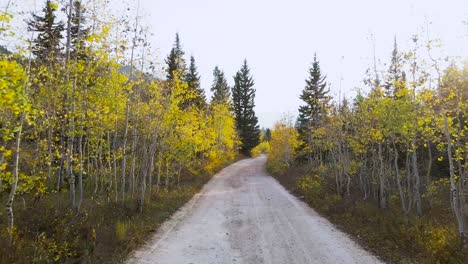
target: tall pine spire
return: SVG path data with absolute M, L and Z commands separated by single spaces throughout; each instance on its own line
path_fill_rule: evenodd
M 214 78 L 211 90 L 213 93 L 213 95 L 211 99 L 211 103 L 220 104 L 229 102 L 230 94 L 230 88 L 228 84 L 223 71 L 218 68 L 218 66 L 217 65 L 213 71 L 213 76 Z
M 43 16 L 32 14 L 32 19 L 27 22 L 29 31 L 36 32 L 37 36 L 33 43 L 32 53 L 34 54 L 39 61 L 48 62 L 50 63 L 58 58 L 61 52 L 60 42 L 62 38 L 62 33 L 64 29 L 64 22 L 58 21 L 55 13 L 58 9 L 58 5 L 49 0 L 47 0 L 45 6 L 42 10 Z
M 73 3 L 73 10 L 71 20 L 71 45 L 72 43 L 71 52 L 72 58 L 84 59 L 86 56 L 85 48 L 86 39 L 89 35 L 90 30 L 89 27 L 86 27 L 86 14 L 87 10 L 83 6 L 80 0 L 75 0 Z
M 312 66 L 309 70 L 309 76 L 306 80 L 306 85 L 300 96 L 300 98 L 305 104 L 299 107 L 299 115 L 297 119 L 296 127 L 299 133 L 299 137 L 301 141 L 309 146 L 312 144 L 311 131 L 314 127 L 318 127 L 320 125 L 327 113 L 328 104 L 330 99 L 328 95 L 329 92 L 327 88 L 326 76 L 322 75 L 319 62 L 315 53 Z M 309 163 L 311 159 L 310 152 L 309 154 Z
M 172 49 L 165 61 L 167 65 L 166 71 L 167 73 L 166 77 L 168 81 L 172 81 L 174 78 L 174 72 L 179 71 L 181 72 L 181 76 L 185 76 L 184 75 L 186 68 L 186 66 L 185 61 L 183 57 L 185 53 L 183 52 L 178 32 L 177 34 L 176 32 L 176 36 L 174 44 Z
M 184 102 L 184 106 L 195 106 L 199 108 L 202 108 L 206 106 L 206 97 L 204 91 L 200 86 L 200 78 L 195 62 L 195 58 L 191 55 L 190 61 L 190 65 L 188 70 L 185 76 L 185 81 L 188 85 L 187 96 L 188 99 Z
M 406 78 L 405 73 L 402 69 L 403 65 L 403 59 L 401 54 L 398 49 L 396 37 L 395 35 L 394 40 L 394 47 L 391 56 L 391 62 L 388 71 L 386 81 L 384 85 L 385 91 L 386 96 L 392 96 L 396 97 L 398 93 L 398 89 L 401 84 L 398 82 L 404 82 Z
M 309 76 L 306 81 L 306 85 L 300 96 L 300 98 L 305 104 L 299 107 L 299 116 L 297 122 L 297 126 L 300 130 L 311 126 L 317 126 L 326 114 L 326 111 L 329 100 L 327 85 L 326 80 L 326 76 L 322 75 L 318 59 L 314 54 L 314 60 L 312 66 L 309 70 Z
M 257 118 L 254 111 L 255 104 L 254 100 L 255 96 L 254 82 L 252 77 L 246 59 L 241 68 L 234 77 L 234 86 L 232 90 L 233 102 L 233 108 L 236 119 L 236 125 L 241 141 L 241 153 L 250 156 L 252 148 L 254 148 L 260 142 L 260 131 Z

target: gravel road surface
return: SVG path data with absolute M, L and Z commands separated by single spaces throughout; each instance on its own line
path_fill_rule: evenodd
M 242 160 L 227 167 L 219 173 L 191 200 L 163 225 L 147 244 L 133 253 L 127 262 L 132 263 L 188 264 L 231 263 L 262 263 L 297 264 L 314 263 L 320 264 L 357 263 L 381 263 L 378 259 L 361 248 L 345 234 L 338 230 L 329 222 L 292 195 L 274 179 L 265 172 L 266 157 L 262 156 L 257 158 Z

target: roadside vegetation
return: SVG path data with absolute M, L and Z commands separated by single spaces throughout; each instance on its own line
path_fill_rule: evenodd
M 443 70 L 441 61 L 430 56 L 429 60 L 417 56 L 424 51 L 431 55 L 431 43 L 422 45 L 414 36 L 414 48 L 407 52 L 398 51 L 396 40 L 387 71 L 382 73 L 375 64 L 368 72 L 364 82 L 370 92 L 360 92 L 351 100 L 346 98 L 337 100 L 330 97 L 327 83 L 316 56 L 310 69 L 305 88 L 300 97 L 304 103 L 299 109 L 299 115 L 294 125 L 290 117 L 279 121 L 272 130 L 267 166 L 280 182 L 319 212 L 385 260 L 394 263 L 467 263 L 467 246 L 466 225 L 468 218 L 468 207 L 466 201 L 468 190 L 467 136 L 468 90 L 468 64 L 452 61 Z
M 13 27 L 11 23 L 13 16 L 9 11 L 14 2 L 7 0 L 0 13 L 0 198 L 4 206 L 0 213 L 0 263 L 115 263 L 122 260 L 132 249 L 144 242 L 159 225 L 193 196 L 214 173 L 237 158 L 239 148 L 246 156 L 258 142 L 259 131 L 254 110 L 254 84 L 246 60 L 235 78 L 233 88 L 229 87 L 223 71 L 216 66 L 213 72 L 212 98 L 208 101 L 201 83 L 194 56 L 186 59 L 178 33 L 171 51 L 165 60 L 164 72 L 159 72 L 154 51 L 148 39 L 150 33 L 139 15 L 139 7 L 127 6 L 124 13 L 114 17 L 109 1 L 85 1 L 75 0 L 59 1 L 45 0 L 42 4 L 42 11 L 29 15 L 24 23 Z M 28 32 L 25 36 L 16 34 L 22 30 Z

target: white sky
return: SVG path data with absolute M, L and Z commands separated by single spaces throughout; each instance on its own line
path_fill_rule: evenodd
M 338 97 L 340 89 L 340 76 L 344 77 L 341 83 L 341 96 L 355 96 L 356 87 L 363 87 L 362 82 L 366 68 L 372 63 L 372 43 L 369 39 L 372 33 L 375 40 L 376 56 L 383 63 L 388 61 L 392 50 L 394 34 L 396 35 L 400 49 L 409 50 L 411 36 L 419 32 L 423 41 L 427 39 L 426 29 L 429 21 L 429 37 L 441 39 L 443 46 L 443 55 L 452 58 L 468 58 L 468 27 L 462 21 L 468 21 L 468 0 L 396 0 L 390 1 L 366 0 L 286 0 L 140 0 L 145 22 L 150 26 L 154 34 L 152 46 L 159 49 L 159 60 L 161 64 L 172 47 L 175 33 L 179 32 L 183 46 L 187 56 L 194 55 L 202 78 L 202 86 L 207 92 L 208 98 L 212 97 L 209 91 L 212 81 L 212 70 L 217 65 L 224 70 L 230 84 L 234 83 L 231 78 L 240 67 L 244 58 L 247 59 L 256 84 L 256 111 L 261 127 L 271 127 L 286 111 L 295 115 L 300 104 L 299 95 L 304 86 L 308 68 L 316 52 L 328 81 L 331 85 L 332 95 Z M 37 8 L 43 7 L 43 0 L 12 0 L 21 6 L 31 8 L 36 3 Z M 123 0 L 110 0 L 112 4 L 120 5 Z M 123 1 L 135 4 L 137 0 Z M 381 66 L 381 70 L 386 70 L 387 66 Z

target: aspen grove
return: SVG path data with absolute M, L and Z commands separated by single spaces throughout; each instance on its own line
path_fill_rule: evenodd
M 184 184 L 184 176 L 200 177 L 210 174 L 236 157 L 238 146 L 237 134 L 229 98 L 208 103 L 199 85 L 195 62 L 192 56 L 190 68 L 186 67 L 178 36 L 175 59 L 180 67 L 168 69 L 169 78 L 157 78 L 154 53 L 147 39 L 149 33 L 137 12 L 133 19 L 129 13 L 118 19 L 112 16 L 102 16 L 110 13 L 107 1 L 86 1 L 74 0 L 57 2 L 49 0 L 43 2 L 43 10 L 28 17 L 27 28 L 31 38 L 11 52 L 4 48 L 0 60 L 0 194 L 5 206 L 0 223 L 1 262 L 64 263 L 73 260 L 92 260 L 93 251 L 104 234 L 100 230 L 110 223 L 112 236 L 118 239 L 128 233 L 135 212 L 143 214 L 148 206 L 163 206 L 167 195 L 178 201 L 180 193 L 191 191 Z M 17 39 L 9 23 L 12 17 L 7 7 L 0 14 L 2 42 Z M 119 215 L 103 215 L 112 208 Z M 91 219 L 101 214 L 102 220 L 93 220 L 96 225 L 92 226 Z M 29 214 L 30 226 L 24 218 Z M 33 209 L 42 207 L 42 212 Z
M 466 257 L 468 208 L 466 198 L 468 194 L 468 142 L 467 138 L 468 88 L 468 64 L 452 61 L 443 69 L 443 60 L 431 55 L 434 51 L 433 42 L 424 43 L 415 35 L 412 39 L 413 48 L 406 52 L 399 51 L 396 40 L 386 72 L 379 70 L 376 65 L 370 68 L 364 81 L 368 92 L 359 92 L 354 99 L 330 99 L 327 81 L 315 56 L 304 91 L 301 95 L 304 105 L 300 107 L 296 125 L 297 133 L 290 121 L 282 120 L 272 130 L 268 163 L 269 170 L 318 210 L 331 218 L 348 231 L 366 241 L 370 248 L 390 261 L 400 263 L 466 263 Z M 421 54 L 429 54 L 429 58 Z

